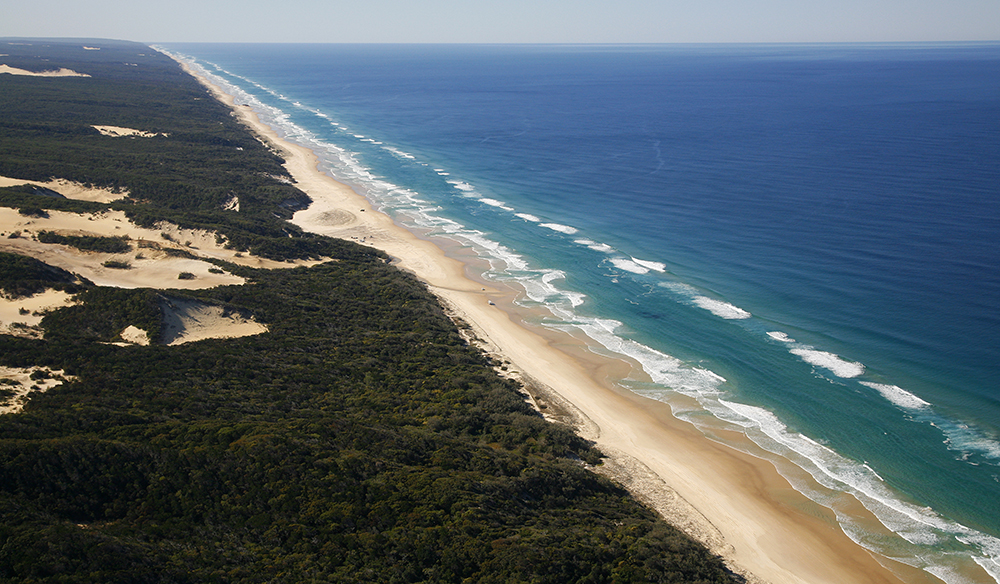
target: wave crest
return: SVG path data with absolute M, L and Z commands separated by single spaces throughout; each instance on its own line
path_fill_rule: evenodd
M 809 364 L 829 370 L 835 375 L 842 378 L 851 378 L 858 377 L 864 374 L 865 370 L 865 366 L 861 363 L 848 361 L 835 354 L 829 352 L 817 350 L 813 348 L 805 346 L 791 349 L 790 352 Z
M 569 226 L 556 223 L 543 223 L 539 225 L 541 226 L 564 234 L 571 235 L 577 233 L 578 231 L 576 228 Z
M 752 317 L 751 313 L 727 302 L 713 299 L 703 296 L 697 296 L 692 299 L 696 305 L 708 311 L 721 318 L 729 320 L 739 320 L 748 319 Z

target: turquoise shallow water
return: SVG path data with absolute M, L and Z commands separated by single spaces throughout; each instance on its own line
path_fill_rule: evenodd
M 545 326 L 585 333 L 596 352 L 629 356 L 643 365 L 644 379 L 622 379 L 623 386 L 675 405 L 675 413 L 714 434 L 717 428 L 736 428 L 768 453 L 799 490 L 836 511 L 844 531 L 877 553 L 902 560 L 949 582 L 1000 580 L 1000 244 L 1000 45 L 539 46 L 215 45 L 171 45 L 164 49 L 193 60 L 289 138 L 314 147 L 328 172 L 358 189 L 402 223 L 468 244 L 492 265 L 486 276 L 518 285 L 522 304 L 548 308 Z M 852 499 L 860 500 L 888 529 L 868 527 L 846 512 Z

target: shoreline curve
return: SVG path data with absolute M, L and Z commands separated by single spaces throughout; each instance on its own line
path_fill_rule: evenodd
M 490 353 L 509 363 L 535 399 L 544 401 L 608 456 L 604 465 L 592 469 L 614 479 L 670 522 L 708 547 L 749 582 L 850 584 L 901 583 L 900 573 L 919 581 L 935 582 L 925 572 L 875 556 L 846 536 L 829 511 L 794 490 L 770 462 L 710 440 L 693 426 L 673 417 L 669 405 L 637 395 L 613 384 L 627 375 L 630 366 L 626 361 L 595 355 L 571 335 L 529 326 L 522 317 L 526 311 L 513 305 L 514 291 L 490 282 L 476 281 L 467 264 L 452 256 L 459 254 L 398 226 L 390 217 L 375 210 L 366 198 L 318 169 L 319 159 L 310 149 L 286 140 L 259 119 L 250 107 L 236 105 L 232 97 L 180 60 L 181 66 L 280 153 L 297 186 L 314 200 L 308 209 L 296 213 L 292 222 L 308 232 L 355 241 L 380 249 L 393 258 L 394 265 L 415 275 L 439 298 L 452 317 L 468 324 Z

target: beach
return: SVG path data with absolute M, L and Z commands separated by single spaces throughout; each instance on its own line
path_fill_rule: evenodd
M 392 257 L 394 264 L 423 281 L 456 320 L 467 323 L 482 345 L 500 361 L 509 362 L 506 373 L 521 380 L 546 413 L 574 424 L 582 436 L 595 442 L 609 459 L 594 470 L 610 475 L 667 518 L 725 558 L 730 567 L 754 582 L 789 583 L 822 582 L 839 583 L 936 581 L 925 573 L 897 564 L 888 569 L 844 533 L 830 512 L 796 492 L 770 462 L 713 442 L 689 424 L 673 418 L 669 405 L 641 397 L 614 385 L 632 370 L 634 364 L 595 355 L 572 336 L 525 324 L 525 310 L 513 305 L 514 291 L 476 280 L 473 267 L 460 259 L 463 250 L 436 244 L 396 225 L 389 217 L 374 210 L 365 198 L 318 170 L 316 156 L 308 149 L 285 140 L 259 121 L 251 108 L 234 105 L 233 99 L 199 76 L 218 98 L 234 109 L 246 123 L 278 149 L 297 184 L 314 201 L 309 208 L 296 214 L 292 222 L 310 232 L 351 240 L 380 249 Z

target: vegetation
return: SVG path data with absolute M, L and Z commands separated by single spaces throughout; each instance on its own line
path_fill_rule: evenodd
M 78 43 L 3 44 L 3 63 L 32 71 L 61 65 L 92 77 L 39 78 L 5 75 L 0 78 L 0 112 L 0 176 L 44 181 L 56 177 L 130 193 L 127 199 L 108 205 L 41 196 L 32 185 L 0 189 L 0 205 L 51 210 L 120 209 L 140 225 L 151 227 L 163 219 L 191 228 L 222 229 L 231 247 L 276 259 L 331 257 L 344 248 L 331 240 L 306 234 L 284 220 L 309 203 L 307 195 L 294 186 L 281 161 L 190 76 L 184 73 L 172 60 L 142 45 L 102 42 L 100 51 L 84 51 Z M 163 134 L 152 138 L 116 138 L 102 135 L 93 125 L 114 125 Z M 238 214 L 222 208 L 238 192 L 241 202 Z
M 119 260 L 106 260 L 101 264 L 105 267 L 115 269 L 119 269 L 124 270 L 131 269 L 131 264 L 125 261 Z
M 37 235 L 37 241 L 44 243 L 53 243 L 67 245 L 85 251 L 89 251 L 116 254 L 129 252 L 131 248 L 127 237 L 69 236 L 57 234 L 53 232 L 42 230 Z
M 77 342 L 83 341 L 110 342 L 115 341 L 121 332 L 131 324 L 146 331 L 152 340 L 159 338 L 163 319 L 163 314 L 160 304 L 162 296 L 158 292 L 148 289 L 121 289 L 102 287 L 90 287 L 77 297 L 80 303 L 48 314 L 43 318 L 42 325 L 49 339 L 48 346 L 70 340 Z
M 271 191 L 265 175 L 284 175 L 268 152 L 170 62 L 140 45 L 87 41 L 102 51 L 81 51 L 69 44 L 44 46 L 47 62 L 32 61 L 21 44 L 4 49 L 8 65 L 29 69 L 67 67 L 94 77 L 38 80 L 0 78 L 0 174 L 22 178 L 55 176 L 128 189 L 133 197 L 124 205 L 138 219 L 154 225 L 156 218 L 221 230 L 238 249 L 268 250 L 272 257 L 324 255 L 336 260 L 313 267 L 270 271 L 218 264 L 249 283 L 197 291 L 126 290 L 98 287 L 34 260 L 0 253 L 0 285 L 6 293 L 25 295 L 52 286 L 73 289 L 81 303 L 45 315 L 43 340 L 0 335 L 0 366 L 45 366 L 73 377 L 60 386 L 32 397 L 22 413 L 0 417 L 0 580 L 14 582 L 732 582 L 719 560 L 643 507 L 618 486 L 585 469 L 602 455 L 567 428 L 546 422 L 527 405 L 518 385 L 495 374 L 489 358 L 465 342 L 423 285 L 386 263 L 382 253 L 362 246 L 301 234 L 273 216 L 287 216 L 286 198 L 304 200 L 288 190 Z M 266 335 L 162 346 L 163 307 L 171 298 L 197 300 L 267 323 Z M 117 140 L 87 132 L 89 122 L 169 133 L 169 137 Z M 110 344 L 130 324 L 147 331 L 153 345 L 120 347 Z M 242 180 L 240 213 L 216 213 L 217 197 Z M 85 89 L 70 112 L 58 108 L 79 88 Z M 257 196 L 246 216 L 244 192 Z M 59 199 L 38 196 L 40 208 Z M 193 148 L 186 155 L 169 140 Z M 99 150 L 92 157 L 82 145 L 89 143 Z
M 38 207 L 23 207 L 17 210 L 20 215 L 28 217 L 41 218 L 47 218 L 48 214 L 45 210 Z
M 12 298 L 21 298 L 35 295 L 49 289 L 58 289 L 73 293 L 81 291 L 83 280 L 64 270 L 46 264 L 37 260 L 19 255 L 0 252 L 0 290 L 6 296 Z
M 31 185 L 20 185 L 18 186 L 0 188 L 0 206 L 15 208 L 22 214 L 28 216 L 40 216 L 44 212 L 47 216 L 47 211 L 61 211 L 81 213 L 96 213 L 108 209 L 108 205 L 104 204 L 70 199 L 39 196 Z M 1 171 L 0 171 L 0 176 L 10 176 Z M 4 123 L 0 118 L 0 127 Z

